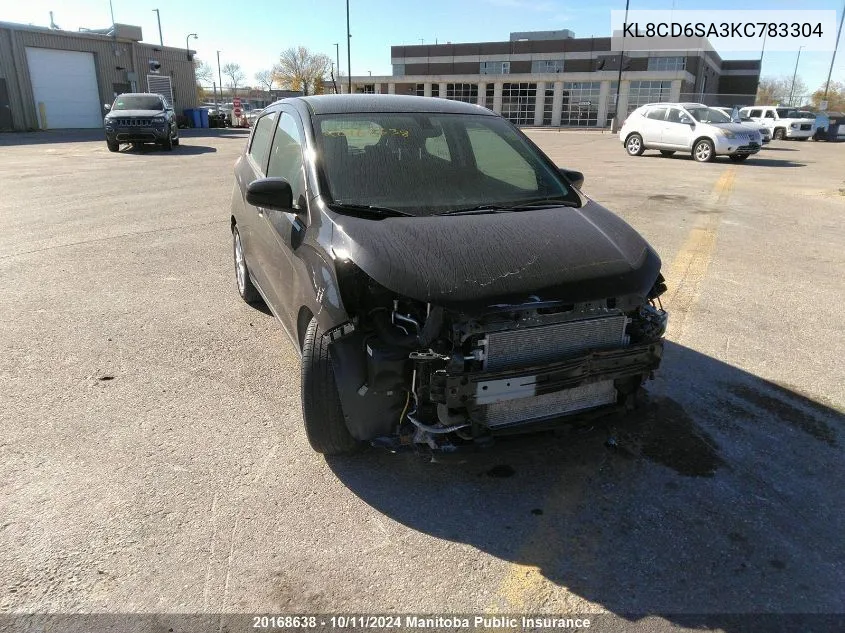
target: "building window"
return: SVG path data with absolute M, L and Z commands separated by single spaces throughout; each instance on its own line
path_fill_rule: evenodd
M 536 83 L 504 83 L 502 86 L 502 115 L 516 125 L 533 125 L 534 121 L 535 100 L 536 94 Z
M 478 85 L 474 83 L 447 83 L 446 99 L 475 104 L 478 99 Z
M 492 75 L 506 74 L 510 73 L 510 61 L 493 61 L 489 62 L 480 62 L 480 74 L 494 74 Z
M 564 60 L 560 59 L 558 60 L 536 60 L 532 62 L 532 73 L 559 73 L 563 72 L 564 66 Z
M 598 108 L 601 82 L 564 82 L 561 120 L 561 126 L 594 127 L 598 125 Z
M 544 98 L 543 125 L 547 126 L 552 124 L 554 95 L 554 88 L 546 88 Z
M 375 84 L 364 84 L 361 91 L 365 94 L 375 94 Z
M 484 106 L 488 109 L 493 110 L 494 97 L 495 89 L 494 84 L 487 82 L 485 90 Z
M 629 114 L 639 107 L 648 103 L 669 102 L 671 83 L 670 81 L 630 81 L 627 112 Z
M 393 76 L 401 76 L 405 75 L 405 64 L 392 64 L 393 71 L 392 72 Z
M 415 94 L 418 96 L 425 96 L 425 84 L 416 84 L 415 89 Z
M 648 71 L 680 71 L 685 70 L 685 66 L 686 58 L 681 56 L 675 57 L 650 57 L 648 60 Z

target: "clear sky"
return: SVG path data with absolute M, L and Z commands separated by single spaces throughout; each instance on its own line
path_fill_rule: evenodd
M 187 33 L 197 33 L 200 39 L 191 41 L 191 48 L 216 69 L 216 50 L 220 50 L 221 63 L 238 62 L 247 74 L 247 83 L 255 84 L 254 73 L 271 67 L 284 48 L 301 45 L 335 58 L 335 43 L 340 43 L 340 66 L 346 70 L 346 0 L 202 0 L 173 2 L 169 0 L 112 0 L 116 22 L 142 26 L 145 42 L 158 43 L 158 29 L 154 9 L 160 9 L 164 45 L 183 47 Z M 511 31 L 572 29 L 577 37 L 610 36 L 610 9 L 624 10 L 624 0 L 590 2 L 549 0 L 351 0 L 352 75 L 391 74 L 390 45 L 408 44 L 507 40 Z M 15 3 L 5 0 L 0 5 L 0 20 L 49 26 L 49 10 L 54 11 L 54 20 L 62 29 L 103 28 L 111 24 L 109 0 L 23 0 Z M 706 7 L 718 19 L 718 9 L 835 9 L 839 20 L 844 0 L 809 0 L 797 3 L 793 0 L 708 0 Z M 826 80 L 831 53 L 802 52 L 798 72 L 812 92 Z M 762 76 L 791 76 L 795 67 L 797 52 L 766 52 Z M 631 9 L 702 9 L 700 0 L 631 0 Z M 832 80 L 845 81 L 845 42 L 841 42 Z M 754 58 L 757 54 L 719 50 L 723 59 Z

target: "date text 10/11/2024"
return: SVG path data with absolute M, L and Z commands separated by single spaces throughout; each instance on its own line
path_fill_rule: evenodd
M 590 628 L 591 622 L 589 618 L 574 618 L 547 616 L 536 617 L 486 616 L 443 616 L 389 615 L 379 616 L 339 615 L 327 617 L 326 616 L 254 616 L 252 624 L 253 629 L 270 629 L 281 628 L 288 629 L 326 627 L 345 629 L 396 628 L 429 629 L 453 629 L 528 628 L 547 628 L 577 630 Z

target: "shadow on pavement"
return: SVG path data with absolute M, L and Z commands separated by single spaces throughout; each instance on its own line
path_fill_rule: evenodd
M 750 157 L 741 163 L 735 164 L 751 164 L 768 167 L 805 167 L 806 164 L 788 160 L 759 158 L 759 154 Z M 664 156 L 658 153 L 653 153 L 643 154 L 642 157 L 649 158 L 657 158 L 667 160 L 681 160 L 694 161 L 694 159 L 689 153 L 680 151 L 670 156 Z M 724 163 L 733 163 L 725 156 L 718 156 L 714 162 L 715 164 Z M 796 150 L 787 150 L 791 152 Z
M 467 544 L 500 559 L 538 570 L 546 580 L 610 611 L 624 622 L 653 631 L 675 626 L 714 629 L 730 633 L 752 630 L 838 630 L 845 618 L 790 620 L 781 615 L 757 618 L 740 614 L 839 613 L 845 612 L 845 514 L 845 475 L 841 466 L 845 415 L 831 407 L 685 347 L 668 342 L 663 367 L 642 410 L 586 431 L 518 437 L 452 463 L 424 463 L 420 457 L 368 451 L 353 457 L 327 459 L 334 473 L 355 494 L 379 512 L 415 530 L 440 538 Z M 513 567 L 495 590 L 498 612 L 517 613 L 566 610 L 522 567 Z
M 180 145 L 173 147 L 172 151 L 165 150 L 160 146 L 152 144 L 145 144 L 137 147 L 121 145 L 121 153 L 126 154 L 137 154 L 141 155 L 155 153 L 170 156 L 178 156 L 214 153 L 218 151 L 216 148 L 207 146 L 194 144 L 189 140 L 180 137 Z
M 65 143 L 75 143 L 97 141 L 105 142 L 104 130 L 100 128 L 94 129 L 62 130 L 54 130 L 23 132 L 0 132 L 0 146 L 31 145 Z M 249 134 L 250 130 L 245 128 L 200 128 L 196 129 L 189 128 L 178 130 L 181 138 L 241 138 L 246 139 Z

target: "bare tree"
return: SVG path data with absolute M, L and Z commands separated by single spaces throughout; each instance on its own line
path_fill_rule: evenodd
M 232 89 L 233 95 L 241 84 L 246 77 L 246 76 L 239 64 L 231 62 L 226 64 L 222 67 L 222 74 L 226 76 L 227 80 L 227 86 Z
M 789 102 L 791 96 L 793 101 L 799 102 L 807 96 L 808 92 L 806 84 L 799 76 L 795 76 L 794 85 L 792 76 L 783 76 L 775 78 L 773 77 L 761 78 L 758 85 L 756 103 L 759 105 L 776 105 L 780 104 L 789 105 L 794 105 Z
M 213 83 L 214 74 L 212 68 L 206 63 L 200 61 L 199 58 L 194 58 L 195 74 L 197 82 Z
M 275 80 L 283 86 L 295 90 L 301 90 L 305 95 L 318 93 L 322 91 L 324 78 L 331 64 L 331 60 L 327 55 L 320 53 L 312 53 L 305 47 L 301 47 L 287 49 L 281 53 L 280 58 L 273 71 Z
M 261 70 L 254 75 L 254 77 L 261 87 L 267 90 L 272 90 L 275 79 L 274 75 L 272 70 Z

